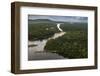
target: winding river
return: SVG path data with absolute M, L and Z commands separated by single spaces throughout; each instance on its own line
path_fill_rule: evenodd
M 42 60 L 42 59 L 45 60 L 45 59 L 61 59 L 65 57 L 61 56 L 55 53 L 45 52 L 44 48 L 48 40 L 50 40 L 50 39 L 55 39 L 62 36 L 66 33 L 60 28 L 61 23 L 59 23 L 57 24 L 57 27 L 60 32 L 59 33 L 56 33 L 53 36 L 47 39 L 45 39 L 41 41 L 40 40 L 37 40 L 37 41 L 30 41 L 28 42 L 28 46 L 32 46 L 28 48 L 28 58 L 29 60 Z M 33 47 L 32 45 L 34 45 Z M 35 46 L 36 45 L 36 46 Z

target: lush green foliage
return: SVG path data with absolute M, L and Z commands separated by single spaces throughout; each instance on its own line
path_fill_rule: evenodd
M 87 41 L 88 43 L 87 38 L 87 23 L 71 23 L 65 22 L 67 23 L 63 22 L 65 23 L 61 24 L 61 28 L 65 31 L 63 32 L 66 32 L 66 34 L 58 38 L 49 40 L 46 44 L 45 48 L 44 49 L 49 52 L 56 53 L 63 56 L 67 58 L 87 58 L 88 56 L 88 51 L 87 49 L 88 47 L 87 43 L 88 45 Z M 54 35 L 55 33 L 59 32 L 56 25 L 56 22 L 52 22 L 50 21 L 49 23 L 49 20 L 46 20 L 46 23 L 44 20 L 44 22 L 40 20 L 38 21 L 40 22 L 36 21 L 31 24 L 29 24 L 28 31 L 29 38 L 27 39 L 32 40 L 41 40 L 46 39 Z
M 49 40 L 46 45 L 45 47 L 45 51 L 46 50 L 50 52 L 53 52 L 58 53 L 58 54 L 63 56 L 67 58 L 87 58 L 88 56 L 88 54 L 87 45 L 88 47 L 87 43 L 88 45 L 87 40 L 87 23 L 65 23 L 61 25 L 61 27 L 65 32 L 66 30 L 66 34 L 61 37 L 54 39 Z
M 29 37 L 28 35 L 29 39 L 30 40 L 39 40 L 46 39 L 54 35 L 54 33 L 59 32 L 57 28 L 55 23 L 32 23 L 34 24 L 29 24 L 28 31 L 29 29 L 28 33 Z
M 67 58 L 86 58 L 88 54 L 87 51 L 87 36 L 86 32 L 80 31 L 75 31 L 71 32 L 68 32 L 64 35 L 63 36 L 56 39 L 49 40 L 46 45 L 45 48 L 47 51 L 52 52 L 58 53 L 58 54 L 63 56 Z
M 65 31 L 87 31 L 87 23 L 63 23 L 62 25 L 61 23 L 61 28 Z

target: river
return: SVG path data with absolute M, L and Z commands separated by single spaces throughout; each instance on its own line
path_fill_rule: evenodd
M 55 53 L 45 52 L 44 48 L 48 40 L 53 39 L 55 39 L 64 35 L 66 32 L 62 32 L 64 31 L 60 28 L 60 24 L 58 22 L 57 27 L 60 32 L 58 33 L 56 33 L 51 37 L 47 39 L 45 39 L 41 41 L 40 40 L 34 41 L 30 41 L 28 42 L 28 46 L 31 46 L 29 47 L 28 48 L 28 60 L 40 60 L 53 59 L 63 59 L 64 57 L 59 55 Z M 33 45 L 35 46 L 32 46 Z

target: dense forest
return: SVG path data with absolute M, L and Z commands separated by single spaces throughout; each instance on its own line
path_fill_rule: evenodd
M 57 29 L 56 23 L 52 22 L 51 21 L 49 22 L 49 21 L 42 21 L 41 23 L 39 20 L 38 21 L 33 21 L 34 22 L 29 24 L 29 26 L 28 26 L 28 35 L 29 35 L 28 38 L 31 42 L 32 40 L 43 40 L 43 39 L 46 39 L 54 35 L 55 33 L 59 32 L 59 30 Z M 38 22 L 39 21 L 39 22 Z
M 67 58 L 87 58 L 88 53 L 87 52 L 87 36 L 86 32 L 80 31 L 71 31 L 73 32 L 68 31 L 66 34 L 61 37 L 54 39 L 49 40 L 46 45 L 45 48 L 45 50 L 50 52 L 57 53 L 60 55 L 61 55 Z
M 48 41 L 45 46 L 44 48 L 46 52 L 49 52 L 56 53 L 66 58 L 72 59 L 75 58 L 87 58 L 88 56 L 88 48 L 87 50 L 88 46 L 87 44 L 88 40 L 87 38 L 88 32 L 87 34 L 88 29 L 87 31 L 88 26 L 87 23 L 77 23 L 63 22 L 63 24 L 61 24 L 61 28 L 62 28 L 64 32 L 67 32 L 62 36 L 58 38 L 54 39 L 52 39 L 48 40 Z M 30 41 L 39 40 L 47 39 L 48 38 L 54 35 L 55 33 L 60 32 L 57 28 L 56 23 L 58 22 L 54 22 L 47 20 L 43 21 L 33 21 L 33 23 L 30 23 L 28 28 L 29 32 L 28 30 L 28 36 L 29 34 L 28 38 Z

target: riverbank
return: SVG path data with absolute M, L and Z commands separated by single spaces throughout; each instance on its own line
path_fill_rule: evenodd
M 30 41 L 28 42 L 28 46 L 32 46 L 30 47 L 28 47 L 28 51 L 29 49 L 28 54 L 29 58 L 28 56 L 29 60 L 31 60 L 34 59 L 32 60 L 41 59 L 39 60 L 44 59 L 60 59 L 64 57 L 62 56 L 61 56 L 56 53 L 54 53 L 46 52 L 44 48 L 45 47 L 47 42 L 52 39 L 55 39 L 64 35 L 66 32 L 63 32 L 63 29 L 62 31 L 60 30 L 61 28 L 60 27 L 60 23 L 58 28 L 58 24 L 55 26 L 57 27 L 59 31 L 61 31 L 61 32 L 56 33 L 51 37 L 47 38 L 49 39 L 38 40 L 34 41 Z M 34 45 L 35 45 L 35 46 L 34 47 Z

